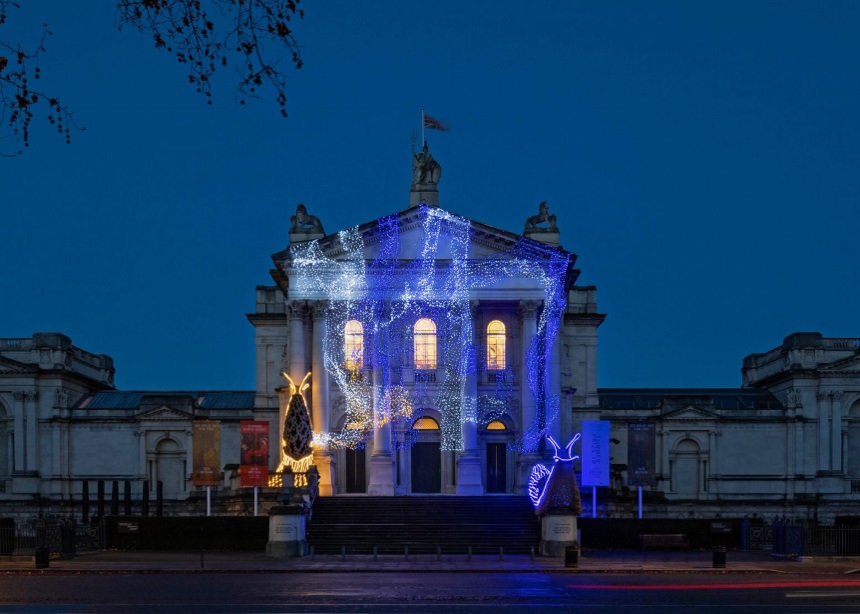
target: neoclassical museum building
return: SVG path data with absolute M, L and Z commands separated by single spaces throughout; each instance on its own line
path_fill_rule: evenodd
M 257 287 L 254 307 L 248 318 L 254 330 L 256 379 L 254 391 L 122 391 L 115 388 L 112 358 L 84 351 L 59 332 L 0 339 L 0 517 L 60 513 L 81 500 L 87 482 L 127 483 L 136 502 L 159 486 L 171 513 L 200 513 L 201 488 L 192 480 L 193 432 L 197 420 L 219 421 L 220 476 L 214 492 L 216 510 L 244 513 L 248 507 L 225 507 L 225 501 L 244 501 L 239 476 L 241 422 L 268 421 L 268 441 L 280 443 L 293 382 L 308 381 L 305 397 L 313 435 L 313 462 L 320 473 L 320 496 L 360 493 L 379 495 L 525 495 L 530 468 L 553 455 L 546 436 L 567 442 L 585 420 L 610 421 L 611 484 L 599 488 L 597 516 L 635 515 L 636 497 L 627 456 L 629 424 L 653 424 L 652 474 L 644 492 L 645 514 L 662 517 L 784 515 L 824 519 L 853 512 L 860 501 L 860 338 L 825 338 L 816 333 L 794 333 L 773 349 L 743 358 L 741 387 L 729 389 L 608 389 L 597 386 L 598 331 L 607 316 L 598 310 L 596 287 L 577 285 L 576 255 L 561 247 L 561 233 L 546 202 L 523 212 L 524 225 L 514 230 L 497 228 L 443 209 L 438 189 L 441 168 L 426 148 L 414 155 L 410 198 L 397 211 L 349 229 L 326 233 L 325 206 L 297 206 L 286 247 L 273 255 L 272 285 Z M 274 473 L 282 463 L 280 446 L 270 445 L 268 467 Z M 277 487 L 262 488 L 264 506 L 277 500 Z M 590 515 L 591 497 L 583 496 L 585 513 Z

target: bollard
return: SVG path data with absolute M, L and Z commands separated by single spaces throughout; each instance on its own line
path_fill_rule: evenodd
M 441 553 L 442 549 L 441 546 L 437 546 L 436 559 L 437 561 L 441 561 Z
M 727 549 L 723 546 L 718 546 L 713 548 L 713 568 L 726 568 L 726 555 Z
M 578 568 L 578 554 L 579 554 L 577 546 L 569 546 L 565 548 L 565 568 Z
M 500 546 L 499 549 L 499 561 L 502 561 L 504 557 L 503 549 L 504 548 Z
M 341 561 L 345 561 L 346 555 L 346 547 L 344 546 L 342 546 L 341 551 Z
M 36 547 L 34 553 L 34 565 L 35 569 L 45 569 L 49 567 L 49 552 L 48 548 L 42 547 Z
M 409 550 L 408 545 L 405 545 L 404 548 L 404 556 L 406 561 L 410 560 L 409 559 Z
M 373 546 L 373 561 L 376 562 L 377 560 L 377 555 L 378 551 L 377 546 Z
M 532 546 L 530 549 L 530 560 L 533 561 L 535 560 L 535 548 Z
M 315 560 L 315 547 L 312 545 L 311 544 L 309 555 L 310 553 L 311 560 Z
M 471 561 L 472 559 L 472 547 L 468 547 L 468 550 L 467 561 Z

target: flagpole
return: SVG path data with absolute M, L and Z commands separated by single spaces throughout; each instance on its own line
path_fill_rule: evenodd
M 425 142 L 425 115 L 423 107 L 421 110 L 421 115 L 422 137 L 422 148 Z

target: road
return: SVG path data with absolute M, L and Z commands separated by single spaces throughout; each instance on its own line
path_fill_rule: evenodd
M 860 612 L 860 578 L 771 574 L 601 574 L 521 573 L 110 573 L 102 574 L 0 575 L 0 612 L 32 613 L 51 612 L 86 613 L 127 612 L 239 613 L 254 612 L 408 612 L 412 613 L 489 612 L 535 612 L 598 611 L 603 613 L 639 611 L 715 613 L 754 611 L 758 614 L 793 612 Z

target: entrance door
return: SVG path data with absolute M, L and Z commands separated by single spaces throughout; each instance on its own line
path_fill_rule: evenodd
M 441 493 L 441 451 L 439 442 L 415 442 L 412 447 L 411 455 L 412 493 Z
M 366 457 L 364 448 L 358 449 L 347 449 L 345 458 L 346 474 L 346 493 L 366 493 L 366 485 L 365 462 Z
M 507 493 L 506 482 L 507 473 L 506 468 L 506 443 L 487 443 L 486 447 L 487 465 L 486 469 L 487 479 L 486 493 Z

